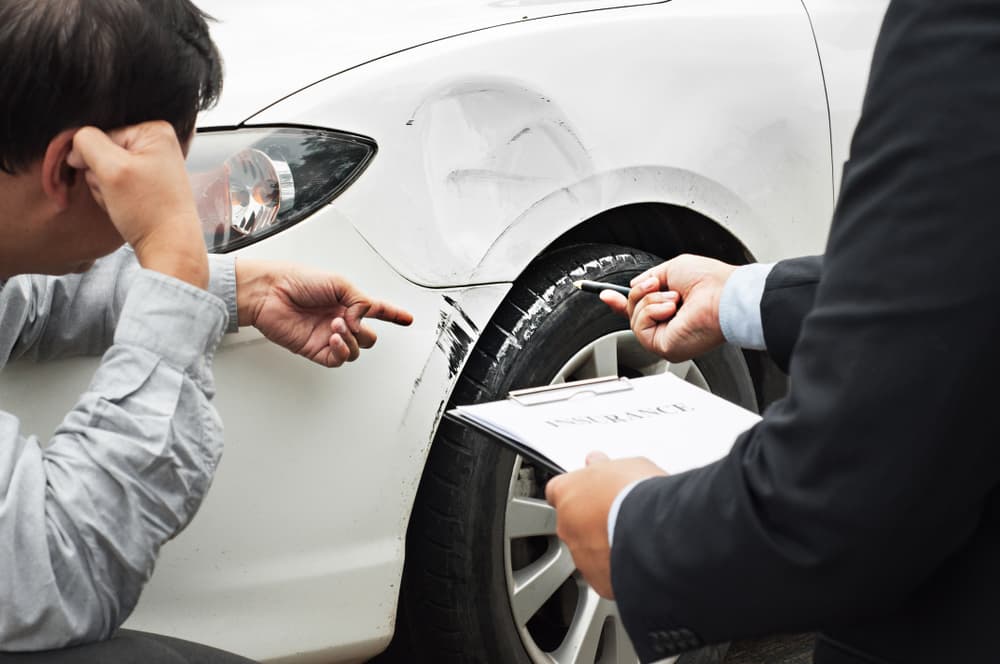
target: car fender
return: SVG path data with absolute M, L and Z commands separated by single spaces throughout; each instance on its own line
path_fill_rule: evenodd
M 297 124 L 332 127 L 373 137 L 380 151 L 367 171 L 335 204 L 385 259 L 411 281 L 433 287 L 512 280 L 564 230 L 612 207 L 629 202 L 661 202 L 698 209 L 726 227 L 756 256 L 766 258 L 821 249 L 834 203 L 829 124 L 821 69 L 807 14 L 799 0 L 674 0 L 665 4 L 598 11 L 509 25 L 443 40 L 382 59 L 325 80 L 252 117 L 247 124 Z
M 237 253 L 237 261 L 254 258 L 295 262 L 341 273 L 365 292 L 403 306 L 415 315 L 408 329 L 370 320 L 379 338 L 358 360 L 333 370 L 318 366 L 269 342 L 252 326 L 225 336 L 212 362 L 217 389 L 214 402 L 225 426 L 225 450 L 208 494 L 187 529 L 162 548 L 155 571 L 126 627 L 182 637 L 260 659 L 288 656 L 290 649 L 332 662 L 370 656 L 386 645 L 393 631 L 403 561 L 405 532 L 428 450 L 454 385 L 478 337 L 509 288 L 509 283 L 450 289 L 430 289 L 413 284 L 391 269 L 335 209 L 328 207 L 309 220 Z M 46 439 L 88 386 L 99 358 L 72 358 L 38 364 L 23 360 L 11 363 L 0 376 L 0 394 L 6 410 L 17 414 L 23 432 Z

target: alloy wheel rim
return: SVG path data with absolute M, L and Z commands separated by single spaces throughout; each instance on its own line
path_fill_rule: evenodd
M 576 570 L 568 549 L 556 536 L 555 510 L 544 500 L 543 487 L 531 464 L 519 456 L 515 460 L 508 492 L 505 520 L 504 547 L 506 583 L 514 620 L 528 655 L 535 664 L 631 664 L 638 661 L 613 602 L 602 598 L 585 582 Z M 698 386 L 709 389 L 704 376 L 694 362 L 670 363 L 644 350 L 630 331 L 619 331 L 598 338 L 577 352 L 555 375 L 553 384 L 588 378 L 617 375 L 632 377 L 670 372 Z

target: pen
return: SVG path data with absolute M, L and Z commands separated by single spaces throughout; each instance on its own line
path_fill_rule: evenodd
M 572 283 L 575 287 L 583 291 L 598 294 L 604 290 L 611 290 L 621 294 L 627 297 L 632 289 L 628 286 L 610 283 L 585 280 L 577 280 Z

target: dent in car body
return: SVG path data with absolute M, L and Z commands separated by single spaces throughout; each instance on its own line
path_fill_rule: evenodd
M 367 171 L 336 204 L 355 218 L 359 231 L 396 270 L 416 283 L 432 287 L 511 281 L 562 233 L 608 209 L 636 203 L 660 203 L 690 208 L 726 227 L 755 256 L 762 260 L 822 248 L 832 208 L 829 117 L 815 41 L 803 5 L 796 0 L 673 0 L 669 3 L 524 22 L 443 40 L 339 74 L 276 105 L 250 120 L 254 123 L 289 123 L 341 128 L 376 138 L 380 152 Z
M 586 148 L 573 128 L 571 120 L 558 105 L 539 91 L 513 79 L 477 79 L 449 83 L 428 95 L 412 116 L 420 145 L 424 146 L 422 168 L 433 212 L 427 220 L 434 238 L 445 245 L 448 253 L 463 256 L 468 263 L 479 264 L 490 247 L 482 243 L 483 237 L 497 237 L 527 208 L 553 191 L 562 189 L 588 176 L 595 169 Z

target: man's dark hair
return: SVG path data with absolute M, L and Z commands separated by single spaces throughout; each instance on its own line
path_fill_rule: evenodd
M 0 0 L 0 170 L 15 174 L 41 157 L 52 138 L 65 129 L 88 125 L 107 130 L 151 120 L 164 120 L 172 124 L 182 141 L 193 131 L 198 111 L 213 106 L 222 89 L 222 62 L 208 31 L 207 16 L 188 0 Z

